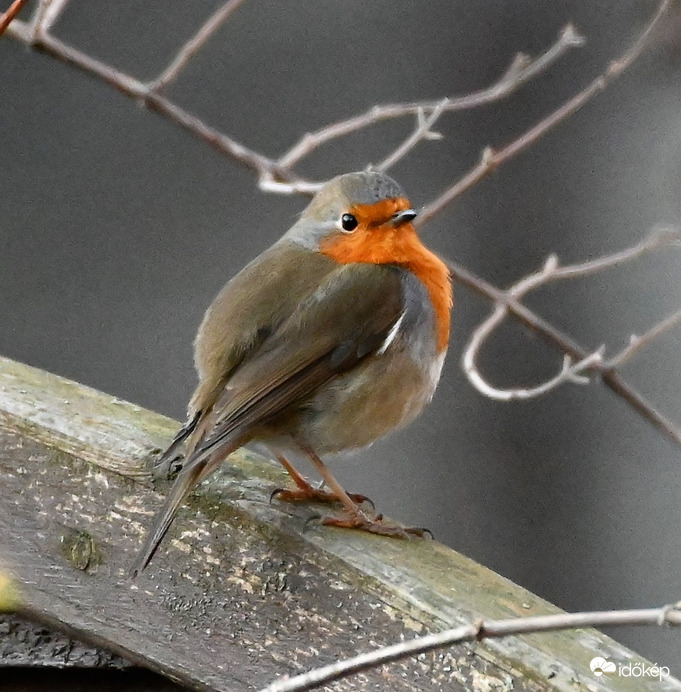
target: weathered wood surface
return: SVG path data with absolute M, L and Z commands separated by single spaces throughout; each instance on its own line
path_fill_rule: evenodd
M 0 668 L 9 667 L 90 668 L 125 669 L 131 666 L 128 661 L 100 647 L 85 644 L 49 627 L 29 621 L 17 615 L 7 614 L 0 616 Z
M 178 424 L 161 416 L 45 372 L 0 357 L 0 567 L 17 577 L 25 609 L 59 630 L 165 674 L 196 689 L 253 690 L 282 675 L 295 673 L 386 644 L 480 618 L 490 619 L 560 612 L 553 606 L 459 554 L 433 541 L 399 541 L 325 527 L 304 527 L 312 509 L 268 502 L 270 490 L 285 481 L 275 464 L 242 450 L 190 499 L 148 570 L 133 581 L 126 574 L 167 485 L 155 487 L 148 474 L 149 459 L 169 441 Z M 681 690 L 678 680 L 653 681 L 595 678 L 588 665 L 597 654 L 622 663 L 642 659 L 593 629 L 486 641 L 429 654 L 334 684 L 333 690 L 665 690 Z

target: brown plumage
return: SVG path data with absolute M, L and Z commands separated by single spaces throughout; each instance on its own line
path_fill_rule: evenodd
M 385 525 L 378 519 L 371 519 L 357 506 L 363 496 L 348 496 L 321 461 L 319 455 L 360 448 L 413 420 L 432 396 L 438 380 L 448 341 L 452 297 L 448 271 L 442 261 L 423 246 L 411 222 L 415 216 L 397 183 L 382 173 L 366 172 L 343 175 L 329 182 L 315 197 L 296 223 L 280 240 L 249 264 L 223 288 L 205 315 L 196 339 L 195 360 L 200 381 L 189 405 L 188 421 L 159 462 L 167 463 L 186 442 L 185 462 L 132 570 L 136 573 L 147 565 L 186 495 L 234 450 L 254 440 L 266 443 L 292 476 L 297 488 L 278 492 L 282 499 L 340 501 L 345 509 L 340 517 L 324 517 L 323 523 L 402 537 L 420 530 Z M 286 457 L 291 450 L 304 453 L 322 475 L 329 490 L 313 489 L 294 469 Z

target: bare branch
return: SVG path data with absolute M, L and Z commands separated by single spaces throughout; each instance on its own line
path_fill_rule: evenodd
M 28 0 L 14 0 L 14 1 L 2 16 L 0 16 L 0 38 L 9 25 L 15 18 Z
M 676 246 L 681 248 L 681 229 L 671 228 L 655 228 L 641 241 L 632 247 L 585 262 L 561 267 L 557 256 L 553 254 L 548 257 L 542 269 L 520 280 L 507 291 L 519 300 L 531 291 L 541 286 L 553 281 L 578 278 L 597 273 L 636 259 L 658 249 Z
M 243 2 L 245 0 L 229 0 L 216 10 L 201 27 L 195 35 L 188 41 L 184 45 L 173 60 L 160 76 L 149 85 L 149 90 L 160 92 L 172 81 L 173 81 L 190 60 Z
M 438 107 L 437 106 L 427 118 L 423 110 L 418 111 L 416 127 L 412 134 L 404 140 L 404 142 L 384 160 L 376 166 L 377 169 L 386 171 L 411 151 L 417 144 L 425 139 L 441 139 L 442 135 L 431 130 L 432 127 L 443 113 L 448 102 L 445 98 Z
M 462 365 L 464 372 L 471 383 L 478 391 L 489 398 L 500 401 L 527 400 L 542 396 L 561 385 L 568 382 L 582 385 L 590 383 L 590 379 L 581 374 L 596 365 L 600 365 L 603 361 L 603 348 L 599 349 L 585 358 L 575 363 L 569 355 L 564 355 L 561 369 L 556 375 L 545 382 L 534 387 L 528 388 L 501 389 L 492 386 L 483 378 L 478 369 L 476 359 L 480 349 L 491 333 L 507 316 L 507 310 L 505 306 L 498 306 L 491 317 L 475 330 L 463 354 Z
M 516 284 L 516 296 L 524 295 L 530 290 L 549 281 L 577 278 L 582 277 L 608 269 L 636 259 L 657 249 L 676 246 L 681 248 L 681 229 L 672 227 L 659 227 L 653 229 L 644 239 L 632 247 L 582 263 L 559 267 L 557 258 L 553 255 L 547 260 L 547 264 L 542 271 Z
M 278 194 L 304 194 L 308 196 L 312 196 L 323 187 L 325 181 L 311 181 L 300 178 L 293 182 L 286 182 L 276 179 L 270 172 L 265 172 L 259 179 L 258 183 L 259 187 L 262 191 Z
M 274 682 L 260 692 L 303 692 L 384 664 L 465 642 L 523 634 L 585 628 L 640 625 L 666 626 L 681 626 L 681 601 L 673 605 L 650 609 L 589 612 L 540 616 L 473 623 L 456 627 L 439 633 L 424 636 L 331 664 L 291 678 L 283 678 Z
M 558 124 L 564 121 L 585 105 L 589 100 L 602 91 L 638 57 L 644 48 L 652 32 L 669 8 L 673 0 L 663 0 L 658 7 L 656 13 L 629 49 L 617 60 L 611 62 L 607 69 L 588 86 L 552 113 L 502 149 L 496 151 L 490 147 L 485 149 L 479 163 L 475 166 L 461 179 L 424 208 L 420 214 L 417 224 L 422 225 L 439 213 L 448 205 L 500 166 L 535 143 Z
M 448 260 L 447 265 L 454 280 L 480 295 L 507 309 L 509 313 L 522 324 L 540 337 L 549 345 L 570 356 L 573 362 L 583 361 L 590 356 L 590 352 L 582 347 L 569 336 L 558 329 L 528 308 L 515 297 L 503 290 L 496 287 L 458 263 Z M 617 371 L 604 362 L 598 369 L 602 382 L 618 396 L 628 403 L 634 410 L 676 445 L 681 447 L 681 430 L 670 420 L 664 416 L 636 390 L 623 379 Z
M 501 78 L 490 87 L 463 97 L 376 106 L 365 114 L 329 125 L 316 133 L 307 135 L 278 160 L 263 155 L 208 126 L 198 118 L 162 96 L 160 91 L 172 80 L 222 23 L 230 16 L 243 0 L 231 0 L 220 7 L 182 49 L 164 72 L 152 84 L 146 84 L 73 48 L 51 35 L 48 30 L 54 23 L 68 0 L 42 0 L 30 25 L 14 22 L 9 33 L 15 38 L 85 71 L 172 120 L 208 143 L 222 153 L 253 169 L 258 175 L 260 189 L 267 192 L 312 195 L 323 185 L 323 181 L 310 181 L 294 173 L 292 167 L 315 149 L 329 141 L 387 119 L 415 115 L 421 119 L 415 131 L 385 162 L 389 167 L 406 154 L 421 140 L 435 135 L 423 126 L 424 120 L 432 125 L 441 113 L 469 109 L 502 99 L 545 70 L 570 49 L 584 43 L 571 25 L 564 28 L 555 44 L 533 61 L 522 55 L 517 56 Z
M 8 28 L 8 34 L 109 84 L 122 93 L 138 101 L 150 109 L 160 113 L 209 144 L 220 152 L 256 171 L 262 179 L 283 180 L 291 185 L 298 184 L 303 185 L 304 181 L 293 172 L 280 166 L 276 161 L 256 152 L 228 136 L 207 125 L 200 119 L 158 93 L 151 91 L 147 85 L 107 64 L 96 59 L 63 42 L 50 34 L 45 34 L 40 31 L 35 32 L 25 22 L 15 21 Z
M 474 330 L 462 355 L 462 367 L 469 380 L 478 391 L 492 399 L 504 401 L 525 400 L 543 395 L 566 382 L 585 384 L 590 380 L 582 374 L 589 370 L 599 373 L 605 368 L 614 369 L 635 352 L 681 320 L 681 314 L 677 313 L 653 328 L 642 337 L 637 337 L 626 350 L 605 364 L 604 357 L 605 346 L 575 361 L 569 354 L 564 357 L 561 369 L 556 375 L 545 382 L 532 388 L 499 389 L 489 384 L 480 374 L 477 363 L 480 350 L 493 333 L 508 316 L 510 312 L 507 303 L 498 303 L 491 314 Z M 639 243 L 632 247 L 587 262 L 559 267 L 557 255 L 550 255 L 542 269 L 520 280 L 508 289 L 506 294 L 519 301 L 530 292 L 552 281 L 578 278 L 615 267 L 625 262 L 631 261 L 657 249 L 681 244 L 681 231 L 677 229 L 656 229 Z
M 96 77 L 112 86 L 121 92 L 135 99 L 143 99 L 145 92 L 145 85 L 134 78 L 121 72 L 107 64 L 89 56 L 48 34 L 41 35 L 42 22 L 37 20 L 30 25 L 20 21 L 15 21 L 8 29 L 8 34 L 19 40 L 82 70 Z M 37 12 L 40 18 L 40 8 Z
M 515 57 L 511 65 L 497 82 L 489 87 L 462 97 L 447 98 L 443 107 L 443 99 L 436 100 L 378 105 L 359 115 L 330 124 L 314 132 L 306 134 L 292 147 L 279 158 L 279 164 L 286 167 L 294 166 L 316 149 L 330 141 L 345 136 L 383 121 L 417 114 L 421 112 L 428 114 L 441 107 L 447 112 L 451 112 L 479 107 L 502 99 L 513 93 L 524 84 L 545 70 L 572 48 L 583 45 L 584 39 L 579 36 L 572 25 L 568 25 L 562 30 L 556 43 L 533 62 L 523 55 Z
M 630 359 L 637 352 L 647 346 L 653 341 L 664 333 L 681 324 L 681 310 L 678 310 L 654 326 L 642 335 L 632 335 L 628 346 L 611 359 L 604 361 L 604 366 L 612 368 L 618 368 Z
M 40 0 L 39 4 L 31 21 L 31 35 L 34 42 L 39 38 L 46 35 L 58 20 L 69 0 Z
M 306 136 L 278 160 L 263 155 L 213 128 L 138 80 L 71 47 L 48 33 L 69 0 L 41 0 L 30 23 L 15 20 L 7 27 L 7 33 L 20 41 L 74 66 L 103 81 L 181 126 L 222 153 L 250 168 L 257 173 L 262 191 L 290 194 L 296 193 L 310 195 L 319 189 L 321 182 L 308 180 L 294 173 L 290 167 L 324 142 L 387 119 L 412 114 L 422 119 L 417 130 L 427 138 L 429 130 L 420 127 L 440 109 L 447 112 L 476 107 L 503 98 L 550 66 L 569 49 L 583 42 L 571 26 L 565 28 L 557 42 L 534 62 L 522 55 L 517 56 L 499 81 L 488 88 L 461 98 L 424 102 L 405 103 L 379 106 L 359 116 L 330 125 L 314 134 Z M 564 119 L 627 67 L 643 49 L 648 36 L 672 1 L 666 0 L 659 5 L 656 15 L 634 45 L 586 90 L 500 152 L 486 150 L 480 163 L 455 185 L 427 207 L 418 221 L 421 225 L 453 199 L 479 181 L 492 169 L 534 142 L 556 123 Z M 519 321 L 571 358 L 571 379 L 578 378 L 584 362 L 589 362 L 590 353 L 554 327 L 533 313 L 516 299 L 453 262 L 448 262 L 452 275 L 461 283 L 502 306 Z M 615 370 L 604 362 L 598 369 L 604 382 L 640 414 L 681 446 L 681 432 L 623 380 Z M 180 69 L 202 44 L 219 19 L 215 14 L 176 57 Z M 390 165 L 404 149 L 416 143 L 418 136 L 415 131 L 386 162 Z M 227 2 L 219 12 L 234 11 L 236 4 Z M 172 63 L 161 77 L 168 76 Z M 569 377 L 566 369 L 561 378 Z M 181 58 L 186 48 L 188 57 Z
M 198 136 L 220 152 L 256 171 L 261 178 L 268 177 L 285 181 L 291 184 L 297 183 L 301 185 L 305 182 L 289 169 L 282 168 L 277 162 L 249 148 L 232 138 L 205 124 L 201 119 L 185 110 L 168 99 L 158 94 L 145 92 L 142 97 L 142 101 L 147 107 L 164 115 L 190 132 Z

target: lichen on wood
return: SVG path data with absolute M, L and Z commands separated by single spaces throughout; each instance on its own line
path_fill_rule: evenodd
M 560 612 L 554 606 L 435 541 L 403 541 L 307 524 L 312 508 L 268 501 L 272 488 L 286 481 L 274 463 L 241 449 L 187 501 L 151 566 L 133 582 L 127 572 L 168 486 L 151 480 L 148 467 L 156 451 L 168 443 L 178 425 L 169 419 L 56 376 L 0 358 L 0 568 L 9 571 L 18 584 L 25 612 L 62 632 L 160 672 L 197 690 L 253 690 L 282 675 L 296 673 L 409 637 L 471 621 Z M 596 631 L 583 630 L 481 642 L 426 654 L 333 684 L 335 690 L 571 690 L 645 690 L 644 682 L 594 677 L 588 664 L 595 655 L 624 662 L 641 658 Z M 649 689 L 681 690 L 681 684 L 670 679 Z

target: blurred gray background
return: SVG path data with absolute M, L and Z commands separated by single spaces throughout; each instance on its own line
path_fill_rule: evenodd
M 193 388 L 192 339 L 204 310 L 224 282 L 289 227 L 307 199 L 262 194 L 252 173 L 106 85 L 5 37 L 0 43 L 0 176 L 0 352 L 180 419 Z M 532 402 L 507 404 L 485 400 L 463 377 L 459 364 L 462 346 L 490 305 L 459 286 L 450 353 L 433 406 L 408 429 L 331 466 L 349 490 L 368 494 L 383 512 L 403 522 L 430 527 L 438 539 L 567 610 L 655 606 L 681 598 L 681 452 L 602 385 L 567 386 Z M 462 94 L 491 84 L 506 68 L 516 50 L 537 54 L 553 43 L 563 25 L 572 20 L 589 42 L 506 101 L 473 111 L 444 117 L 437 127 L 447 138 L 425 143 L 392 171 L 419 207 L 475 164 L 484 145 L 504 145 L 585 85 L 626 48 L 654 11 L 655 3 L 639 0 L 538 2 L 529 0 L 407 1 L 253 0 L 245 3 L 169 89 L 169 96 L 210 124 L 270 156 L 284 151 L 305 132 L 378 103 Z M 423 230 L 429 246 L 503 287 L 539 267 L 551 251 L 567 262 L 580 261 L 636 243 L 655 223 L 681 223 L 681 24 L 678 11 L 669 15 L 651 48 L 621 79 L 574 117 L 474 189 Z M 590 349 L 606 342 L 611 353 L 681 304 L 681 250 L 671 249 L 588 279 L 552 286 L 532 295 L 528 304 Z M 141 78 L 152 79 L 219 2 L 73 0 L 54 33 L 85 51 Z M 533 385 L 553 374 L 561 358 L 521 328 L 510 323 L 491 341 L 482 358 L 485 373 L 498 385 Z M 626 366 L 623 374 L 668 416 L 681 423 L 679 331 L 670 332 Z M 377 126 L 321 149 L 301 166 L 302 173 L 325 178 L 378 161 L 412 130 L 412 119 Z M 631 628 L 610 633 L 652 660 L 681 674 L 681 639 L 677 631 Z

